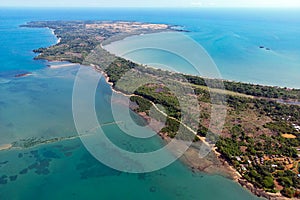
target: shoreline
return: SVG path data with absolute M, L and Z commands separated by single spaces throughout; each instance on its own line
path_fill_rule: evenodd
M 291 198 L 286 198 L 279 193 L 269 193 L 264 191 L 263 189 L 257 188 L 251 183 L 246 180 L 231 164 L 229 164 L 227 160 L 222 157 L 221 153 L 218 152 L 214 146 L 211 150 L 217 158 L 222 164 L 220 168 L 214 163 L 206 165 L 206 163 L 202 164 L 206 159 L 206 157 L 201 159 L 198 157 L 201 161 L 201 162 L 193 162 L 189 160 L 187 153 L 197 150 L 191 146 L 179 159 L 182 163 L 188 167 L 193 172 L 197 171 L 205 173 L 209 175 L 219 175 L 229 179 L 233 181 L 238 184 L 245 189 L 256 196 L 274 200 L 287 200 Z M 91 65 L 97 72 L 101 73 L 105 78 L 106 83 L 110 85 L 113 92 L 129 97 L 132 96 L 124 93 L 113 88 L 113 83 L 109 82 L 109 78 L 106 73 L 102 71 L 99 67 L 95 65 Z M 164 142 L 168 142 L 172 139 L 165 134 L 155 131 L 155 127 L 150 127 L 153 131 L 157 132 L 157 134 Z M 133 111 L 145 120 L 148 121 L 152 119 L 143 112 L 137 112 Z M 201 142 L 206 143 L 205 138 L 197 135 Z M 197 157 L 199 152 L 196 152 Z M 156 107 L 160 113 L 161 111 Z M 205 165 L 202 168 L 201 165 Z M 155 105 L 152 101 L 151 103 Z
M 263 189 L 256 188 L 253 184 L 249 182 L 241 176 L 239 172 L 232 167 L 222 156 L 214 147 L 212 151 L 218 158 L 221 163 L 223 163 L 224 170 L 217 171 L 219 167 L 213 164 L 207 165 L 203 164 L 204 168 L 198 166 L 202 164 L 200 161 L 198 164 L 196 164 L 190 161 L 185 154 L 178 160 L 188 167 L 193 172 L 202 172 L 209 175 L 219 175 L 229 179 L 233 181 L 253 194 L 259 197 L 262 197 L 267 199 L 280 200 L 287 200 L 292 198 L 285 198 L 279 193 L 274 194 L 263 191 Z M 91 67 L 98 73 L 101 73 L 104 77 L 106 83 L 110 85 L 111 90 L 115 93 L 128 97 L 130 97 L 133 95 L 129 95 L 117 90 L 113 87 L 113 83 L 109 82 L 109 77 L 105 72 L 101 70 L 99 66 L 93 64 L 88 66 Z M 167 135 L 160 133 L 156 134 L 165 142 L 171 141 Z M 16 149 L 10 144 L 6 144 L 5 148 L 1 148 L 3 146 L 0 146 L 0 152 L 6 150 Z M 133 111 L 141 117 L 146 120 L 151 119 L 147 115 Z M 58 141 L 47 142 L 32 146 L 34 147 L 45 144 L 59 142 L 67 139 L 62 139 Z M 79 63 L 71 63 L 66 66 L 61 67 L 68 67 L 76 65 L 83 65 Z M 70 139 L 74 139 L 82 136 L 75 137 L 73 138 L 67 138 Z M 194 149 L 190 150 L 190 148 L 186 151 L 193 151 Z M 201 141 L 204 139 L 198 136 Z M 50 67 L 52 69 L 56 69 L 54 66 L 54 68 Z M 61 62 L 60 60 L 56 62 Z
M 171 31 L 166 31 L 151 33 L 140 34 L 132 35 L 128 35 L 128 36 L 124 38 L 120 38 L 119 40 L 115 40 L 109 41 L 106 45 L 106 40 L 103 41 L 100 45 L 103 49 L 112 54 L 127 60 L 129 60 L 137 64 L 154 69 L 158 69 L 162 71 L 166 71 L 170 72 L 179 73 L 184 75 L 188 75 L 197 76 L 199 75 L 195 75 L 182 72 L 170 71 L 169 70 L 156 67 L 143 64 L 144 63 L 137 62 L 121 56 L 115 54 L 107 50 L 105 47 L 106 46 L 114 42 L 122 41 L 128 38 L 133 37 L 137 37 L 143 35 L 159 33 L 165 33 L 172 32 L 172 30 L 169 30 Z M 295 89 L 294 90 L 300 89 L 300 85 L 299 87 L 292 87 L 268 84 L 266 84 L 255 82 L 251 82 L 236 80 L 232 79 L 216 78 L 209 77 L 203 76 L 201 76 L 199 77 L 211 80 L 217 79 L 223 82 L 244 83 L 242 84 L 257 85 L 267 87 L 277 88 L 284 89 L 286 88 L 291 90 Z M 175 30 L 173 30 L 173 31 L 177 31 Z
M 49 28 L 48 28 L 51 32 L 51 34 L 55 36 L 57 39 L 56 43 L 51 46 L 53 46 L 59 44 L 61 42 L 61 38 L 56 35 L 55 33 L 55 29 Z
M 56 69 L 68 67 L 73 67 L 79 64 L 76 63 L 66 63 L 68 64 L 55 65 L 51 65 L 51 64 L 47 66 L 52 69 Z
M 273 193 L 265 192 L 263 189 L 257 188 L 251 183 L 249 182 L 230 164 L 228 162 L 226 159 L 222 158 L 222 155 L 217 151 L 215 147 L 211 149 L 211 150 L 223 164 L 223 166 L 228 174 L 231 174 L 228 176 L 220 173 L 216 173 L 226 178 L 228 178 L 239 184 L 241 186 L 246 189 L 253 194 L 259 197 L 262 197 L 267 199 L 282 200 L 287 200 L 290 198 L 286 198 L 280 193 Z M 189 167 L 193 172 L 196 168 L 199 172 L 203 172 L 208 174 L 212 174 L 211 172 L 207 171 L 204 169 L 200 169 L 199 167 L 195 166 L 195 163 L 189 162 L 184 153 L 183 155 L 179 160 Z M 101 70 L 101 72 L 105 77 L 106 82 L 111 86 L 112 91 L 119 93 L 126 96 L 132 96 L 130 95 L 124 94 L 123 92 L 115 90 L 112 83 L 110 81 L 109 83 L 109 78 L 106 73 Z M 163 134 L 159 133 L 157 133 L 161 138 L 162 140 L 166 142 L 170 141 L 169 137 Z M 151 118 L 143 113 L 136 112 L 136 113 L 147 121 Z M 151 68 L 158 69 L 141 63 L 137 63 L 143 66 Z M 200 141 L 205 143 L 205 138 L 203 138 L 197 135 L 200 140 Z M 116 54 L 114 54 L 105 49 L 101 42 L 101 48 L 114 55 Z M 223 81 L 235 82 L 237 81 L 221 79 Z M 274 86 L 270 86 L 269 87 L 279 88 L 283 88 L 285 87 Z M 167 71 L 169 70 L 159 69 L 163 71 Z M 206 77 L 209 79 L 214 79 L 212 78 Z M 131 61 L 135 63 L 137 62 L 135 62 L 131 60 Z M 214 165 L 210 165 L 209 167 L 210 167 Z M 245 83 L 248 84 L 252 84 L 250 83 Z M 264 86 L 268 86 L 266 85 L 261 85 Z M 294 88 L 292 89 L 296 89 L 298 88 Z
M 106 51 L 113 55 L 118 56 L 113 53 L 109 52 L 105 47 L 105 46 L 110 44 L 111 43 L 124 40 L 125 39 L 131 37 L 137 37 L 142 35 L 159 33 L 176 32 L 189 32 L 185 30 L 181 30 L 171 29 L 169 30 L 160 31 L 145 33 L 141 33 L 125 35 L 120 37 L 120 38 L 112 37 L 106 39 L 100 43 L 100 47 Z M 263 84 L 252 82 L 245 82 L 236 80 L 228 79 L 218 79 L 218 80 L 236 83 L 240 83 L 252 85 L 257 85 L 262 86 L 275 88 L 279 88 L 284 89 L 284 88 L 291 89 L 291 90 L 296 89 L 294 90 L 300 89 L 300 86 L 299 88 L 295 87 L 289 87 L 274 85 Z M 57 42 L 54 44 L 50 46 L 53 46 L 58 44 L 61 42 L 61 38 L 59 37 L 55 34 L 55 30 L 51 28 L 47 28 L 52 31 L 50 32 L 57 38 Z M 139 63 L 131 60 L 133 62 L 137 64 L 139 64 L 145 67 L 148 67 L 154 69 L 159 69 L 163 71 L 169 71 L 165 69 L 156 68 L 152 66 L 144 65 L 143 63 Z M 218 78 L 205 77 L 201 76 L 201 78 L 204 78 L 212 80 Z M 54 60 L 49 60 L 47 61 L 53 62 L 57 61 L 58 62 L 62 62 L 64 61 Z M 170 28 L 175 27 L 180 25 L 173 25 L 175 26 L 168 25 Z M 186 75 L 190 75 L 192 74 L 181 73 L 180 71 L 181 74 Z M 76 64 L 82 65 L 83 64 L 77 63 L 73 63 Z M 71 63 L 73 62 L 65 61 Z M 180 73 L 178 72 L 173 72 L 176 73 Z
M 8 150 L 12 148 L 14 146 L 11 144 L 3 144 L 1 145 L 0 146 L 0 151 Z
M 204 163 L 204 165 L 203 166 L 201 162 L 192 162 L 188 159 L 186 155 L 184 154 L 179 160 L 185 165 L 193 172 L 197 172 L 196 171 L 205 173 L 209 175 L 213 175 L 216 174 L 224 177 L 234 181 L 234 182 L 239 183 L 239 179 L 242 175 L 239 175 L 237 171 L 233 171 L 235 170 L 224 160 L 221 161 L 226 163 L 222 165 L 224 166 L 223 170 L 218 169 L 218 166 L 213 163 L 211 164 Z M 113 92 L 124 96 L 129 97 L 133 96 L 134 95 L 129 95 L 117 90 L 113 87 L 113 83 L 110 82 L 108 76 L 104 71 L 103 72 L 99 66 L 92 64 L 88 66 L 91 67 L 98 73 L 101 73 L 104 77 L 105 78 L 105 82 L 111 86 L 112 87 L 110 87 Z M 75 139 L 80 137 L 82 136 L 73 136 L 69 138 L 62 138 L 58 140 L 51 140 L 34 145 L 33 146 L 24 148 L 24 149 L 29 148 L 32 148 L 41 145 L 58 142 L 66 140 Z M 171 141 L 170 140 L 170 138 L 165 134 L 158 132 L 157 131 L 157 135 L 165 142 Z M 48 67 L 52 69 L 74 66 L 75 65 L 83 65 L 79 63 L 71 63 L 70 61 L 70 64 L 65 64 L 60 67 Z M 136 113 L 141 117 L 147 121 L 151 118 L 144 113 L 134 112 Z M 10 144 L 9 148 L 7 147 L 4 149 L 0 149 L 0 151 L 5 150 L 14 149 L 23 149 L 22 147 L 14 147 Z M 206 143 L 205 138 L 198 136 L 198 137 L 202 142 Z M 215 150 L 215 148 L 212 148 L 212 152 L 217 155 L 220 153 Z M 192 151 L 196 149 L 194 149 L 190 150 L 190 148 L 188 151 Z M 151 129 L 155 129 L 154 127 L 150 127 Z M 231 174 L 235 174 L 232 177 Z M 56 62 L 60 62 L 62 61 L 58 61 Z
M 195 161 L 195 160 L 191 161 L 192 157 L 198 156 L 198 152 L 197 149 L 192 147 L 192 144 L 183 155 L 179 159 L 182 163 L 188 167 L 193 172 L 201 172 L 210 175 L 219 175 L 223 177 L 231 180 L 238 184 L 245 189 L 256 196 L 274 200 L 287 200 L 290 198 L 286 198 L 279 193 L 273 193 L 265 192 L 263 189 L 257 188 L 251 183 L 246 180 L 231 164 L 229 164 L 227 160 L 223 158 L 221 154 L 215 149 L 217 148 L 212 148 L 211 151 L 217 158 L 221 164 L 219 167 L 219 163 L 208 163 L 211 161 L 209 160 L 210 154 L 203 158 L 195 158 L 199 160 Z M 172 139 L 166 135 L 168 134 L 164 134 L 157 131 L 157 135 L 165 142 L 168 142 Z M 134 112 L 147 121 L 152 119 L 144 113 Z M 199 135 L 198 137 L 201 142 L 205 142 Z M 149 127 L 155 131 L 153 127 Z
M 225 159 L 220 158 L 221 154 L 214 149 L 213 150 L 214 153 L 219 154 L 218 157 L 219 160 L 227 163 L 229 167 L 229 169 L 233 171 L 236 175 L 237 176 L 230 178 L 234 181 L 238 183 L 243 187 L 257 196 L 261 196 L 270 199 L 280 199 L 284 200 L 285 199 L 290 199 L 284 197 L 280 194 L 275 194 L 266 192 L 261 189 L 257 188 L 252 184 L 243 178 L 242 177 L 238 172 L 238 171 L 233 168 Z M 125 96 L 132 96 L 130 95 L 125 94 L 121 91 L 119 91 L 114 88 L 113 89 L 113 85 L 110 81 L 109 83 L 109 78 L 106 73 L 101 70 L 99 66 L 93 65 L 89 65 L 92 67 L 98 72 L 102 73 L 102 74 L 105 78 L 106 82 L 111 86 L 112 91 L 121 94 Z M 169 137 L 162 135 L 158 134 L 164 140 L 170 139 Z M 275 86 L 270 86 L 269 87 L 279 88 L 283 88 L 285 87 Z M 193 166 L 187 162 L 184 164 L 186 164 L 193 169 Z M 222 81 L 236 82 L 237 81 L 227 80 L 223 80 L 222 78 Z M 259 84 L 259 85 L 264 86 L 269 86 L 267 85 L 263 85 Z M 143 117 L 139 112 L 138 114 L 142 117 Z M 149 66 L 145 66 L 147 67 L 154 68 L 150 66 Z M 52 33 L 57 37 L 54 32 Z M 127 37 L 134 36 L 132 35 L 131 35 Z M 250 83 L 244 83 L 247 84 L 252 84 Z M 198 169 L 196 169 L 200 171 L 202 170 Z M 101 46 L 102 48 L 102 44 L 101 42 Z M 294 88 L 292 89 L 296 89 L 298 88 Z M 103 49 L 107 50 L 104 48 L 103 48 Z M 139 35 L 134 35 L 137 36 Z M 201 171 L 204 172 L 206 171 Z

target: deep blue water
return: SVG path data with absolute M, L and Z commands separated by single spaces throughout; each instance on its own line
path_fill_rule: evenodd
M 33 60 L 34 56 L 33 49 L 54 44 L 57 40 L 48 29 L 36 29 L 20 28 L 19 25 L 34 20 L 89 20 L 93 19 L 108 20 L 127 20 L 168 23 L 181 26 L 190 31 L 189 35 L 204 46 L 218 65 L 223 76 L 231 79 L 273 84 L 297 84 L 299 51 L 299 40 L 297 36 L 299 32 L 299 19 L 296 11 L 260 11 L 256 13 L 252 11 L 214 10 L 142 10 L 114 10 L 110 9 L 72 10 L 58 9 L 54 10 L 44 9 L 8 9 L 0 8 L 0 17 L 0 145 L 31 138 L 47 139 L 55 137 L 62 137 L 76 135 L 72 114 L 72 89 L 78 66 L 55 69 L 47 68 L 48 62 Z M 237 184 L 220 176 L 211 176 L 200 173 L 194 173 L 187 167 L 178 161 L 168 167 L 155 172 L 144 174 L 134 174 L 122 173 L 105 166 L 93 158 L 85 148 L 79 139 L 74 139 L 22 149 L 14 149 L 6 151 L 0 151 L 0 199 L 67 199 L 204 199 L 228 200 L 237 199 L 258 199 Z M 106 133 L 114 141 L 125 149 L 142 150 L 159 148 L 164 143 L 157 137 L 153 137 L 142 143 L 125 136 L 116 123 L 105 127 Z M 96 108 L 98 119 L 102 122 L 114 122 L 111 113 L 110 98 L 112 91 L 102 78 L 98 87 L 96 98 Z M 266 58 L 274 51 L 284 57 L 288 56 L 290 62 L 283 61 L 282 65 L 261 65 L 256 56 L 252 59 L 251 55 L 262 56 L 261 62 L 270 62 Z M 117 102 L 112 103 L 117 106 L 118 114 L 123 115 L 128 108 Z M 272 52 L 259 52 L 258 45 L 264 45 L 271 48 Z M 288 73 L 289 81 L 282 82 L 276 77 Z M 25 72 L 32 72 L 31 76 L 17 78 L 13 76 Z M 277 60 L 272 58 L 271 63 L 278 64 Z M 145 132 L 152 132 L 146 128 Z M 125 127 L 128 121 L 124 120 Z M 225 70 L 227 66 L 231 70 Z

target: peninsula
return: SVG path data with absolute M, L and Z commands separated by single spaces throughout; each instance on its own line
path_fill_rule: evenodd
M 187 80 L 189 85 L 193 88 L 201 110 L 199 123 L 193 123 L 193 112 L 200 112 L 191 110 L 190 123 L 180 122 L 182 109 L 174 94 L 163 84 L 146 84 L 134 91 L 130 98 L 133 104 L 132 109 L 148 120 L 150 109 L 154 103 L 165 106 L 165 113 L 158 109 L 155 119 L 158 123 L 162 115 L 167 115 L 165 126 L 158 132 L 167 142 L 176 135 L 179 125 L 183 123 L 190 125 L 184 131 L 187 137 L 194 136 L 194 141 L 191 147 L 181 159 L 190 165 L 194 170 L 198 169 L 208 173 L 218 173 L 236 180 L 242 185 L 248 188 L 256 195 L 274 199 L 297 198 L 300 194 L 300 166 L 299 162 L 300 150 L 300 108 L 297 104 L 300 99 L 300 90 L 243 83 L 228 81 L 224 81 L 225 90 L 216 85 L 213 91 L 214 94 L 226 94 L 227 114 L 222 132 L 215 133 L 209 129 L 211 103 L 209 91 L 206 82 L 215 80 L 189 75 L 185 75 L 160 70 L 137 64 L 111 54 L 102 48 L 102 45 L 133 35 L 170 31 L 178 31 L 178 28 L 164 24 L 154 24 L 134 22 L 114 21 L 39 21 L 30 22 L 22 27 L 51 28 L 59 39 L 59 43 L 50 47 L 41 48 L 33 51 L 40 54 L 35 59 L 46 59 L 52 61 L 66 61 L 94 66 L 96 70 L 105 74 L 115 90 L 126 94 L 132 93 L 130 86 L 137 79 L 149 79 L 154 78 L 172 81 L 181 86 L 188 84 L 181 80 L 182 75 Z M 202 142 L 213 145 L 214 150 L 206 158 L 200 159 L 197 154 Z M 121 77 L 131 70 L 134 75 L 121 84 L 117 84 Z M 143 77 L 138 76 L 143 73 Z

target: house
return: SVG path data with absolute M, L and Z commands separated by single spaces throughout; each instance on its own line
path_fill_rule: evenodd
M 241 161 L 243 160 L 238 156 L 236 156 L 236 160 L 240 162 Z

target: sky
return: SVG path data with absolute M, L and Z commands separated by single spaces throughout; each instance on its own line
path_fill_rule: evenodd
M 4 7 L 8 6 L 9 7 L 280 7 L 278 8 L 287 7 L 300 7 L 300 0 L 0 0 L 0 6 Z

